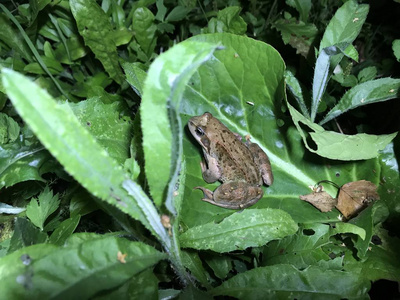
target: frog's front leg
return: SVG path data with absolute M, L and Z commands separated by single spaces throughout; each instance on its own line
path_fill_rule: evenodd
M 221 172 L 218 163 L 217 159 L 213 157 L 206 153 L 205 152 L 205 156 L 206 162 L 202 161 L 200 162 L 202 173 L 203 179 L 208 183 L 213 183 L 218 180 L 219 180 L 221 176 Z

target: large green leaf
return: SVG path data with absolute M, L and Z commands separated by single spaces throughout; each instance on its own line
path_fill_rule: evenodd
M 164 254 L 145 244 L 111 236 L 99 236 L 82 233 L 75 236 L 66 243 L 64 247 L 57 247 L 47 244 L 38 245 L 26 248 L 0 259 L 1 279 L 0 291 L 2 296 L 8 299 L 28 299 L 50 298 L 67 299 L 78 298 L 87 299 L 99 292 L 117 287 L 136 274 L 148 268 L 165 258 Z M 125 263 L 118 256 L 119 251 L 124 257 Z
M 29 125 L 41 141 L 73 177 L 77 179 L 83 186 L 96 196 L 115 206 L 135 219 L 139 220 L 161 240 L 168 244 L 168 238 L 158 219 L 157 224 L 151 224 L 137 202 L 144 203 L 151 208 L 152 204 L 143 191 L 137 184 L 128 180 L 129 176 L 122 169 L 95 140 L 82 126 L 74 114 L 68 107 L 57 104 L 50 95 L 28 79 L 14 71 L 2 69 L 3 83 L 8 95 L 19 113 Z M 128 182 L 131 188 L 129 193 L 122 186 L 123 182 Z M 128 195 L 134 194 L 136 202 Z
M 298 199 L 299 195 L 308 194 L 312 185 L 322 180 L 330 180 L 340 184 L 361 179 L 367 179 L 377 184 L 379 180 L 380 168 L 377 160 L 354 163 L 325 160 L 306 152 L 298 132 L 293 126 L 277 126 L 291 120 L 281 114 L 281 108 L 283 96 L 283 78 L 284 64 L 279 54 L 267 44 L 243 37 L 227 34 L 197 35 L 192 39 L 221 44 L 225 48 L 214 53 L 214 58 L 203 64 L 195 73 L 186 89 L 182 104 L 182 116 L 186 121 L 190 116 L 203 114 L 206 110 L 210 112 L 232 130 L 244 136 L 250 134 L 252 141 L 260 145 L 270 158 L 275 179 L 274 184 L 266 189 L 264 196 L 253 208 L 277 208 L 288 212 L 296 222 L 304 223 L 323 222 L 337 222 L 339 213 L 335 211 L 323 214 L 309 204 Z M 200 164 L 202 155 L 199 146 L 186 132 L 184 143 L 184 152 L 187 164 L 186 183 L 181 219 L 189 228 L 219 220 L 235 212 L 201 201 L 202 193 L 192 188 L 201 185 L 213 190 L 220 184 L 206 184 L 202 178 Z M 326 189 L 332 196 L 336 196 L 337 190 L 327 184 Z M 376 174 L 370 171 L 375 170 Z
M 145 83 L 142 101 L 140 109 L 141 124 L 143 135 L 143 148 L 145 156 L 145 168 L 151 194 L 155 203 L 160 206 L 165 195 L 165 190 L 170 179 L 171 173 L 171 163 L 174 168 L 178 151 L 176 144 L 181 142 L 182 138 L 177 131 L 179 122 L 174 115 L 178 109 L 180 100 L 186 84 L 197 67 L 202 63 L 209 58 L 211 54 L 217 46 L 205 43 L 183 42 L 162 55 L 151 65 Z
M 249 247 L 256 247 L 261 246 L 272 240 L 282 238 L 286 236 L 294 234 L 298 229 L 297 225 L 290 216 L 286 212 L 276 209 L 247 209 L 242 212 L 236 213 L 226 218 L 221 222 L 217 224 L 213 222 L 195 227 L 191 228 L 180 235 L 181 246 L 193 248 L 201 250 L 212 250 L 218 252 L 227 252 L 237 250 L 243 250 Z
M 285 264 L 257 268 L 237 275 L 230 279 L 211 291 L 212 295 L 226 295 L 241 299 L 263 299 L 265 298 L 278 299 L 335 299 L 345 298 L 350 299 L 368 299 L 367 295 L 370 285 L 369 280 L 361 280 L 359 274 L 350 272 L 345 272 L 337 270 L 326 270 L 325 268 L 312 266 L 302 270 L 298 270 L 294 266 Z
M 80 33 L 84 39 L 85 43 L 93 52 L 100 61 L 112 79 L 121 84 L 124 80 L 124 76 L 119 65 L 115 41 L 113 39 L 113 30 L 110 22 L 107 16 L 100 6 L 96 2 L 95 0 L 71 0 L 69 3 Z

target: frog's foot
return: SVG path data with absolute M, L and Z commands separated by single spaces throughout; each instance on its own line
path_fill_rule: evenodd
M 214 202 L 213 197 L 213 192 L 203 187 L 198 186 L 193 188 L 194 189 L 199 189 L 203 191 L 204 195 L 202 200 L 208 202 Z

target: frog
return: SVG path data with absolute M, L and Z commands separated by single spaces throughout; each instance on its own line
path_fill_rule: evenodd
M 243 209 L 253 205 L 261 199 L 264 193 L 262 188 L 263 182 L 270 187 L 273 183 L 274 179 L 271 166 L 270 161 L 267 155 L 258 144 L 250 142 L 248 135 L 245 142 L 242 141 L 242 137 L 238 134 L 231 131 L 221 122 L 210 113 L 206 112 L 202 115 L 191 117 L 188 122 L 189 131 L 200 145 L 204 154 L 204 158 L 200 163 L 203 178 L 205 182 L 212 183 L 219 181 L 223 183 L 213 191 L 197 185 L 194 189 L 198 189 L 202 191 L 204 196 L 202 200 L 211 204 L 228 209 Z

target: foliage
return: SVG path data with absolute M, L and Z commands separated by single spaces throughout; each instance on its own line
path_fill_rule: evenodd
M 0 208 L 3 229 L 0 241 L 1 294 L 8 299 L 44 298 L 155 298 L 229 296 L 242 299 L 281 298 L 365 298 L 376 280 L 400 281 L 399 238 L 400 203 L 397 124 L 400 83 L 398 68 L 400 53 L 395 27 L 384 22 L 387 17 L 369 4 L 355 1 L 291 1 L 189 1 L 31 0 L 27 1 L 2 1 L 0 9 Z M 213 190 L 221 183 L 205 184 L 200 167 L 202 152 L 186 126 L 189 118 L 209 111 L 231 130 L 258 144 L 269 155 L 275 180 L 256 204 L 241 211 L 233 211 L 201 201 L 202 193 L 192 188 L 201 185 Z M 337 187 L 357 180 L 367 180 L 377 185 L 380 199 L 345 223 L 337 210 L 323 213 L 298 197 L 324 181 L 324 190 L 336 198 Z

